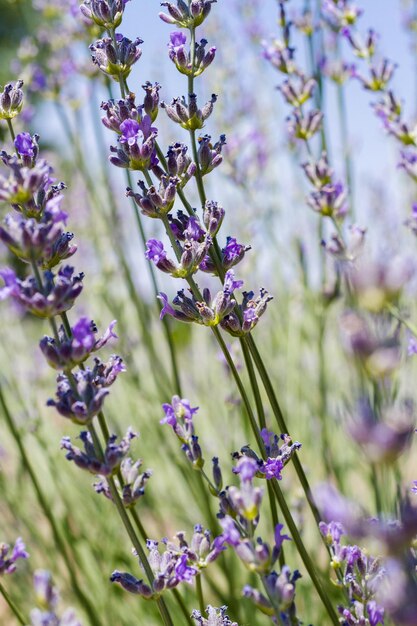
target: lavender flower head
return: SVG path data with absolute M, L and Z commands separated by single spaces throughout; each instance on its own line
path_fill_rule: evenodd
M 16 562 L 20 559 L 26 559 L 30 556 L 26 550 L 26 547 L 21 537 L 17 538 L 13 547 L 5 543 L 0 543 L 0 576 L 6 574 L 11 574 L 15 572 L 16 568 Z
M 69 437 L 63 437 L 61 441 L 61 448 L 67 451 L 66 459 L 75 463 L 80 468 L 97 475 L 107 477 L 114 475 L 120 467 L 122 461 L 129 451 L 131 440 L 137 436 L 130 427 L 125 436 L 117 443 L 117 436 L 113 435 L 109 437 L 103 456 L 98 457 L 90 433 L 84 430 L 80 433 L 79 438 L 83 444 L 84 450 L 73 446 Z
M 186 399 L 182 399 L 178 396 L 173 396 L 172 399 L 171 404 L 166 403 L 162 405 L 165 414 L 164 418 L 159 421 L 162 424 L 168 423 L 174 430 L 178 423 L 192 423 L 193 417 L 198 411 L 198 407 L 191 407 L 190 402 Z
M 34 574 L 34 587 L 36 599 L 39 608 L 33 609 L 30 613 L 30 626 L 82 626 L 82 623 L 78 619 L 73 609 L 67 608 L 60 618 L 56 610 L 59 600 L 59 594 L 57 589 L 53 583 L 51 574 L 45 570 L 37 570 Z
M 147 539 L 148 561 L 154 575 L 152 587 L 128 573 L 115 571 L 109 580 L 119 583 L 125 590 L 146 598 L 156 598 L 166 589 L 174 588 L 183 582 L 192 584 L 197 575 L 220 555 L 224 548 L 222 536 L 216 537 L 212 542 L 209 531 L 203 531 L 202 526 L 196 525 L 190 545 L 186 540 L 184 532 L 178 532 L 172 542 L 164 538 L 161 542 Z M 160 543 L 165 547 L 160 549 Z
M 62 416 L 70 419 L 75 423 L 83 425 L 87 424 L 102 410 L 105 398 L 109 394 L 108 387 L 112 385 L 120 373 L 126 371 L 121 357 L 114 355 L 105 363 L 96 357 L 93 369 L 87 368 L 71 373 L 71 382 L 66 374 L 60 374 L 57 378 L 56 400 L 48 399 L 47 406 L 54 406 Z
M 191 616 L 199 626 L 238 626 L 237 622 L 232 622 L 226 614 L 227 607 L 225 606 L 218 608 L 208 605 L 206 610 L 207 618 L 203 617 L 200 611 L 194 609 Z
M 71 330 L 71 337 L 69 337 L 62 326 L 58 332 L 59 338 L 59 343 L 54 338 L 46 336 L 40 341 L 40 348 L 42 352 L 47 360 L 49 365 L 55 369 L 67 370 L 72 368 L 76 365 L 84 362 L 92 353 L 97 351 L 103 347 L 112 339 L 117 337 L 113 330 L 116 324 L 116 320 L 113 320 L 102 337 L 96 339 L 97 328 L 92 320 L 86 317 L 81 317 Z

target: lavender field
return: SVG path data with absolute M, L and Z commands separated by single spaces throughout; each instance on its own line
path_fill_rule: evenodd
M 0 626 L 51 626 L 417 626 L 417 106 L 417 2 L 413 0 L 83 0 L 0 0 L 0 141 Z

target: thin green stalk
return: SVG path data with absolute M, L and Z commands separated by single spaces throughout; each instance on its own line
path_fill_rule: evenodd
M 201 574 L 200 574 L 196 576 L 196 592 L 198 600 L 200 611 L 202 615 L 204 615 L 206 606 L 205 607 L 203 592 L 202 585 Z
M 112 498 L 125 529 L 136 551 L 140 561 L 143 567 L 151 587 L 154 580 L 154 576 L 145 552 L 139 539 L 131 523 L 128 515 L 119 495 L 113 476 L 107 479 Z M 165 626 L 174 626 L 164 600 L 160 597 L 155 600 Z M 101 444 L 93 423 L 89 423 L 88 428 L 95 448 L 97 453 L 103 456 L 103 452 Z
M 327 389 L 326 378 L 324 345 L 326 325 L 326 309 L 321 306 L 318 322 L 318 345 L 319 377 L 319 383 L 318 387 L 319 393 L 319 408 L 318 413 L 321 426 L 321 451 L 326 473 L 329 477 L 334 475 L 338 478 L 338 473 L 333 459 L 332 448 L 330 444 L 327 426 L 328 415 L 327 410 Z
M 313 563 L 305 547 L 300 535 L 297 527 L 293 519 L 277 480 L 272 480 L 272 486 L 281 510 L 288 528 L 303 562 L 318 593 L 334 626 L 340 626 L 339 619 L 329 598 L 323 587 L 317 574 Z
M 176 588 L 172 589 L 172 593 L 177 603 L 180 608 L 185 619 L 188 625 L 189 626 L 195 626 L 195 624 L 192 619 L 182 598 L 182 597 Z
M 72 587 L 76 596 L 86 612 L 92 624 L 96 626 L 102 626 L 94 607 L 79 585 L 76 573 L 71 560 L 67 552 L 67 548 L 62 538 L 57 524 L 47 501 L 42 491 L 39 483 L 19 434 L 18 430 L 15 425 L 4 396 L 2 387 L 0 383 L 0 402 L 7 426 L 18 448 L 22 462 L 28 474 L 31 481 L 39 504 L 50 526 L 55 544 L 58 551 L 61 555 L 68 571 Z
M 254 341 L 251 335 L 248 335 L 246 339 L 251 354 L 259 373 L 266 392 L 277 423 L 281 433 L 290 433 L 286 424 L 271 381 L 269 375 Z M 293 457 L 294 467 L 307 498 L 310 507 L 317 524 L 321 521 L 321 517 L 313 498 L 310 485 L 296 453 Z
M 381 491 L 379 485 L 379 481 L 376 467 L 375 463 L 370 463 L 370 480 L 374 496 L 374 499 L 376 514 L 379 515 L 381 514 L 383 509 L 382 500 L 382 496 Z
M 27 620 L 25 619 L 20 611 L 9 595 L 2 583 L 0 581 L 0 592 L 3 597 L 11 610 L 19 622 L 23 626 L 27 625 Z
M 288 528 L 292 535 L 298 551 L 317 591 L 330 617 L 335 625 L 339 623 L 337 616 L 322 586 L 314 568 L 314 566 L 304 545 L 296 525 L 291 514 L 281 490 L 276 480 L 272 480 L 271 483 L 281 510 Z M 265 456 L 265 448 L 262 440 L 260 437 L 258 428 L 254 420 L 251 424 L 253 432 L 257 440 L 262 456 Z M 240 381 L 240 377 L 236 369 L 234 375 L 236 382 Z M 226 351 L 231 358 L 226 346 Z
M 14 130 L 13 125 L 10 119 L 7 119 L 7 122 L 10 134 L 13 142 L 15 141 L 15 134 Z
M 240 342 L 242 349 L 252 388 L 254 394 L 255 402 L 257 409 L 260 430 L 266 428 L 266 419 L 262 400 L 259 388 L 250 353 L 246 343 L 242 338 Z M 270 505 L 272 519 L 274 529 L 278 524 L 279 522 L 277 509 L 272 488 L 269 481 L 267 481 L 269 503 Z M 280 565 L 282 568 L 285 563 L 285 558 L 283 546 L 282 545 L 279 557 Z

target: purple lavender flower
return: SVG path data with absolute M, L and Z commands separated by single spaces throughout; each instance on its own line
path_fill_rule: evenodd
M 395 70 L 397 66 L 386 59 L 384 59 L 377 64 L 372 64 L 369 71 L 370 73 L 369 77 L 364 76 L 358 72 L 355 73 L 355 77 L 359 80 L 365 89 L 374 92 L 382 92 L 386 90 L 388 85 L 392 78 Z
M 235 486 L 230 486 L 227 491 L 227 494 L 234 511 L 238 514 L 241 519 L 243 524 L 252 523 L 256 526 L 259 519 L 259 512 L 264 492 L 263 488 L 254 486 L 252 480 L 253 479 L 242 480 L 239 488 Z M 245 476 L 248 477 L 248 472 Z
M 216 235 L 220 228 L 224 218 L 225 212 L 224 208 L 216 202 L 210 201 L 206 201 L 203 212 L 203 221 L 207 231 L 210 235 L 214 237 Z
M 264 41 L 262 42 L 263 48 L 263 57 L 268 60 L 274 68 L 283 73 L 289 75 L 294 73 L 296 69 L 296 65 L 294 61 L 294 49 L 290 47 L 284 42 L 277 40 L 273 40 L 269 42 Z
M 355 25 L 358 19 L 364 11 L 349 0 L 323 0 L 321 4 L 321 9 L 324 17 L 333 28 L 338 31 L 348 26 Z
M 160 424 L 167 424 L 171 426 L 176 434 L 183 443 L 188 443 L 189 440 L 194 434 L 193 416 L 198 412 L 198 407 L 192 407 L 187 399 L 182 399 L 178 396 L 173 396 L 172 399 L 171 404 L 165 403 L 162 406 L 165 414 L 164 418 L 160 420 Z
M 198 573 L 196 568 L 188 565 L 188 558 L 186 554 L 182 554 L 178 559 L 174 569 L 176 578 L 178 579 L 178 582 L 185 582 L 192 583 L 194 578 Z
M 151 588 L 146 584 L 142 580 L 138 579 L 131 574 L 126 572 L 122 572 L 115 570 L 110 577 L 110 581 L 118 583 L 127 591 L 131 593 L 140 595 L 145 598 L 148 599 L 152 598 L 153 593 Z
M 411 279 L 415 272 L 415 264 L 412 259 L 405 256 L 398 256 L 392 257 L 388 260 L 385 256 L 381 256 L 374 260 L 364 259 L 350 270 L 350 279 L 352 283 L 353 292 L 357 299 L 359 306 L 371 312 L 375 313 L 384 309 L 387 304 L 396 302 L 407 284 Z
M 241 540 L 241 535 L 233 519 L 229 516 L 224 516 L 226 517 L 220 518 L 220 523 L 222 527 L 223 531 L 223 538 L 225 542 L 234 547 L 238 546 Z
M 5 543 L 0 543 L 0 576 L 6 574 L 11 574 L 15 572 L 16 568 L 16 562 L 20 559 L 27 559 L 29 555 L 26 550 L 26 547 L 21 537 L 17 538 L 13 547 Z
M 133 65 L 141 58 L 142 51 L 139 46 L 143 42 L 139 37 L 132 41 L 120 34 L 116 34 L 116 47 L 113 41 L 110 37 L 101 39 L 90 45 L 90 49 L 93 61 L 99 68 L 103 72 L 117 81 L 121 78 L 126 79 L 129 75 Z
M 129 453 L 131 440 L 137 436 L 130 427 L 125 437 L 121 439 L 119 443 L 116 443 L 117 435 L 112 435 L 108 440 L 103 456 L 99 458 L 95 449 L 90 433 L 86 431 L 82 431 L 79 436 L 84 446 L 84 451 L 74 446 L 73 446 L 69 437 L 63 437 L 61 441 L 61 449 L 67 450 L 66 459 L 75 463 L 80 468 L 86 470 L 91 473 L 106 477 L 111 476 L 117 472 L 123 459 Z
M 173 31 L 170 36 L 170 41 L 168 45 L 169 53 L 169 57 L 176 66 L 179 72 L 188 76 L 198 76 L 211 64 L 215 57 L 216 48 L 212 47 L 206 52 L 205 48 L 207 44 L 207 40 L 203 39 L 200 43 L 196 43 L 193 56 L 191 56 L 191 50 L 187 55 L 185 48 L 186 38 L 185 34 L 180 31 Z
M 243 336 L 253 330 L 260 318 L 266 310 L 268 302 L 273 299 L 265 289 L 261 288 L 260 295 L 255 298 L 253 291 L 247 292 L 243 292 L 243 302 L 238 306 L 240 310 L 241 320 L 234 311 L 228 312 L 221 321 L 221 327 L 233 336 Z M 240 288 L 242 281 L 235 281 L 231 278 L 233 271 L 229 270 L 226 274 L 224 286 L 225 292 L 231 292 L 235 289 Z
M 295 108 L 299 108 L 309 100 L 312 96 L 317 83 L 313 78 L 308 78 L 303 75 L 294 75 L 294 76 L 284 81 L 278 88 L 281 93 L 288 104 Z
M 375 415 L 368 401 L 362 400 L 357 406 L 348 425 L 348 431 L 350 435 L 362 448 L 369 459 L 375 463 L 393 463 L 411 444 L 411 438 L 415 428 L 414 407 L 411 402 L 404 402 L 399 406 L 384 410 L 381 415 Z
M 161 270 L 172 275 L 175 275 L 177 269 L 177 265 L 168 258 L 162 242 L 158 240 L 154 239 L 149 239 L 146 244 L 147 248 L 145 253 L 145 257 L 149 260 L 154 262 L 157 267 Z
M 83 626 L 77 618 L 74 610 L 70 608 L 65 610 L 60 618 L 56 611 L 59 599 L 59 594 L 57 589 L 53 584 L 51 574 L 45 570 L 36 570 L 34 574 L 34 587 L 37 603 L 40 608 L 33 609 L 30 613 L 30 626 Z
M 284 528 L 283 524 L 277 524 L 275 528 L 274 534 L 275 542 L 275 547 L 279 552 L 285 540 L 289 540 L 290 542 L 291 538 L 287 535 L 282 533 L 283 528 Z
M 16 210 L 21 211 L 23 206 L 26 217 L 38 217 L 42 212 L 49 201 L 61 191 L 64 186 L 63 184 L 57 185 L 52 184 L 52 170 L 45 160 L 39 160 L 32 166 L 26 165 L 15 156 L 2 152 L 0 155 L 4 164 L 8 169 L 10 175 L 0 174 L 0 200 L 12 204 Z
M 184 144 L 178 142 L 169 146 L 166 156 L 166 160 L 167 170 L 170 177 L 178 181 L 178 184 L 181 188 L 185 186 L 189 180 L 193 177 L 196 171 L 196 164 L 191 159 L 188 154 L 188 147 Z M 154 166 L 152 169 L 153 173 L 161 180 L 166 176 L 164 170 L 158 166 Z
M 225 135 L 221 135 L 218 141 L 212 144 L 210 135 L 203 135 L 198 138 L 199 147 L 198 148 L 198 159 L 201 172 L 203 176 L 209 173 L 221 164 L 223 160 L 222 151 L 226 143 L 226 139 Z
M 70 419 L 76 423 L 84 425 L 90 422 L 92 418 L 102 410 L 105 397 L 109 394 L 108 387 L 112 385 L 119 373 L 126 371 L 121 357 L 114 355 L 105 364 L 96 357 L 94 369 L 86 368 L 70 374 L 71 379 L 65 374 L 60 374 L 57 378 L 57 400 L 48 399 L 47 406 L 54 406 L 62 416 Z
M 147 188 L 143 181 L 137 182 L 143 193 L 135 193 L 129 188 L 127 188 L 126 195 L 133 198 L 135 202 L 140 208 L 142 213 L 148 217 L 157 218 L 161 218 L 168 214 L 174 204 L 177 188 L 180 182 L 179 178 L 162 175 L 158 189 L 154 186 Z
M 266 462 L 264 463 L 263 470 L 265 474 L 266 479 L 270 480 L 274 478 L 282 481 L 282 475 L 281 473 L 284 466 L 282 461 L 278 458 L 273 458 L 275 459 L 268 458 Z
M 17 256 L 23 260 L 28 261 L 36 260 L 45 269 L 51 269 L 63 260 L 72 256 L 77 251 L 77 246 L 71 243 L 73 234 L 64 232 L 62 226 L 66 219 L 66 213 L 55 206 L 53 211 L 46 209 L 41 219 L 29 218 L 24 219 L 21 215 L 7 214 L 0 229 L 0 240 Z
M 157 164 L 157 160 L 155 152 L 155 142 L 157 134 L 157 129 L 151 125 L 151 118 L 146 115 L 139 121 L 131 119 L 127 119 L 120 124 L 120 129 L 119 146 L 110 146 L 111 153 L 109 158 L 112 164 L 118 167 L 127 168 L 134 170 L 142 170 L 147 169 Z
M 43 290 L 40 289 L 36 279 L 31 276 L 24 280 L 20 280 L 12 269 L 6 268 L 0 271 L 0 275 L 6 284 L 0 291 L 0 301 L 10 296 L 25 309 L 39 317 L 49 318 L 63 313 L 71 308 L 82 290 L 83 274 L 74 275 L 74 268 L 65 265 L 56 275 L 49 271 L 44 272 L 44 279 Z
M 294 602 L 296 589 L 295 585 L 297 581 L 301 576 L 297 569 L 292 573 L 288 566 L 284 566 L 279 574 L 273 571 L 267 575 L 264 579 L 268 592 L 268 598 L 248 584 L 243 588 L 243 596 L 250 598 L 261 611 L 272 617 L 275 613 L 275 607 L 279 608 L 280 614 L 283 620 L 290 624 L 290 618 L 293 623 L 297 623 L 295 604 Z
M 193 297 L 185 296 L 184 291 L 179 291 L 173 301 L 174 307 L 169 304 L 167 295 L 161 292 L 158 297 L 162 300 L 164 304 L 161 313 L 161 320 L 167 313 L 180 321 L 189 322 L 194 322 L 208 326 L 216 326 L 225 317 L 230 313 L 236 304 L 230 289 L 231 283 L 229 279 L 227 287 L 217 293 L 213 300 L 209 290 L 204 290 L 203 295 L 204 300 L 200 302 Z
M 337 85 L 342 85 L 349 79 L 357 76 L 356 66 L 354 64 L 348 63 L 340 59 L 330 59 L 325 56 L 320 60 L 319 65 L 321 72 Z
M 288 119 L 288 129 L 289 137 L 291 141 L 298 139 L 305 142 L 310 140 L 319 130 L 321 127 L 323 117 L 323 113 L 317 109 L 313 109 L 303 114 L 300 109 L 294 109 Z
M 108 343 L 112 338 L 118 338 L 113 330 L 117 320 L 112 321 L 103 336 L 97 339 L 95 335 L 97 333 L 97 329 L 93 321 L 85 317 L 81 317 L 71 330 L 71 337 L 68 337 L 62 326 L 59 331 L 59 345 L 54 338 L 45 336 L 40 342 L 40 347 L 51 368 L 67 370 L 71 369 L 76 365 L 85 361 L 91 353 L 100 349 Z
M 242 455 L 239 459 L 236 465 L 233 469 L 233 473 L 238 474 L 242 482 L 251 482 L 259 470 L 259 465 L 255 459 L 247 456 Z
M 99 26 L 104 30 L 115 29 L 121 24 L 124 10 L 127 0 L 117 0 L 113 1 L 103 0 L 84 0 L 80 7 L 81 12 L 88 21 L 91 21 Z
M 194 0 L 188 5 L 181 0 L 177 0 L 177 5 L 171 2 L 162 2 L 161 5 L 167 8 L 168 14 L 162 12 L 158 15 L 163 21 L 171 25 L 175 25 L 186 29 L 199 26 L 206 18 L 210 12 L 212 3 L 216 2 L 218 0 Z
M 101 104 L 101 109 L 105 112 L 105 116 L 102 117 L 102 122 L 105 127 L 119 134 L 122 132 L 120 127 L 123 122 L 130 121 L 136 121 L 141 118 L 140 109 L 136 104 L 134 94 L 130 93 L 125 99 L 121 99 L 117 101 L 113 100 L 110 100 Z
M 336 183 L 330 183 L 323 186 L 317 191 L 312 192 L 308 198 L 307 201 L 313 210 L 325 217 L 330 217 L 338 219 L 343 219 L 347 212 L 347 192 L 344 186 L 340 181 Z
M 211 543 L 209 532 L 203 532 L 201 525 L 195 527 L 192 541 L 190 546 L 185 539 L 185 534 L 181 532 L 177 533 L 172 542 L 167 539 L 162 540 L 165 549 L 161 552 L 159 548 L 159 542 L 148 539 L 147 544 L 149 563 L 154 575 L 153 589 L 148 588 L 144 590 L 140 587 L 143 583 L 129 574 L 114 572 L 111 578 L 111 582 L 119 582 L 128 592 L 137 593 L 149 598 L 154 593 L 159 595 L 164 589 L 171 589 L 177 586 L 182 582 L 192 583 L 195 577 L 205 568 L 220 555 L 223 549 L 223 542 L 221 538 L 217 538 Z
M 205 122 L 211 114 L 213 110 L 215 102 L 217 101 L 217 97 L 214 93 L 209 101 L 200 109 L 197 104 L 197 98 L 196 94 L 189 94 L 189 103 L 185 102 L 185 98 L 175 98 L 170 105 L 169 105 L 164 102 L 161 103 L 161 107 L 165 110 L 169 118 L 180 125 L 187 130 L 197 130 L 203 128 Z
M 201 612 L 197 610 L 193 610 L 191 616 L 195 620 L 199 626 L 238 626 L 237 622 L 232 622 L 226 614 L 227 607 L 225 606 L 218 608 L 208 605 L 206 611 L 207 619 L 202 616 Z
M 142 461 L 140 459 L 134 462 L 132 458 L 127 457 L 122 460 L 120 467 L 120 471 L 123 481 L 123 487 L 118 489 L 120 498 L 126 508 L 133 507 L 144 494 L 146 485 L 152 474 L 151 470 L 140 472 Z M 98 494 L 102 494 L 113 502 L 113 497 L 110 490 L 108 482 L 104 476 L 98 482 L 94 483 L 94 489 Z M 114 479 L 117 485 L 119 481 L 117 475 Z
M 120 141 L 122 143 L 126 143 L 130 146 L 132 146 L 136 143 L 139 136 L 140 124 L 136 120 L 132 119 L 127 119 L 120 124 L 120 130 L 121 134 Z
M 37 143 L 38 135 L 32 138 L 29 133 L 24 132 L 17 135 L 14 141 L 15 146 L 17 151 L 21 157 L 29 157 L 31 160 L 37 156 L 38 152 L 38 147 Z

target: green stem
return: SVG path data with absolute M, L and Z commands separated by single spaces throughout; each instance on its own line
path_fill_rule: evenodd
M 266 422 L 264 409 L 258 383 L 254 369 L 250 353 L 244 338 L 240 338 L 240 342 L 242 349 L 252 388 L 254 394 L 255 402 L 257 409 L 260 430 L 266 428 Z M 276 505 L 272 488 L 269 481 L 267 481 L 269 503 L 270 505 L 272 519 L 274 528 L 278 525 L 279 521 Z M 279 556 L 279 560 L 281 568 L 285 563 L 285 556 L 283 546 L 282 546 Z
M 268 373 L 255 343 L 251 335 L 248 335 L 246 340 L 253 359 L 260 375 L 262 382 L 266 392 L 278 426 L 281 433 L 290 433 L 286 424 L 271 381 Z M 315 520 L 318 525 L 321 520 L 320 514 L 314 501 L 309 483 L 296 453 L 293 457 L 294 467 L 301 484 L 304 491 Z
M 107 480 L 112 498 L 125 529 L 136 551 L 139 559 L 143 567 L 151 587 L 154 580 L 154 576 L 145 552 L 139 539 L 131 523 L 128 515 L 119 494 L 113 477 L 109 477 Z M 165 626 L 174 626 L 164 601 L 162 597 L 155 599 Z M 101 444 L 93 423 L 89 423 L 88 427 L 96 452 L 103 458 L 103 452 Z
M 273 479 L 272 486 L 287 526 L 290 532 L 299 553 L 321 600 L 334 626 L 340 626 L 340 622 L 331 602 L 326 593 L 317 574 L 312 561 L 304 545 L 296 525 L 293 519 L 282 492 L 277 481 Z
M 15 134 L 14 130 L 13 125 L 10 119 L 7 119 L 7 122 L 10 134 L 13 142 L 15 141 Z
M 23 626 L 27 625 L 27 620 L 25 619 L 20 611 L 9 595 L 2 583 L 0 581 L 0 592 L 11 610 L 19 622 Z
M 177 603 L 180 608 L 183 615 L 188 625 L 189 626 L 195 626 L 195 625 L 183 600 L 182 597 L 176 588 L 175 587 L 172 591 L 174 597 Z
M 57 524 L 47 501 L 42 491 L 39 483 L 19 434 L 18 430 L 15 425 L 5 399 L 1 385 L 0 386 L 0 402 L 7 425 L 12 436 L 18 448 L 22 462 L 28 474 L 31 481 L 39 504 L 50 526 L 56 547 L 58 551 L 61 555 L 68 571 L 72 587 L 80 603 L 84 608 L 92 624 L 96 626 L 101 626 L 101 622 L 98 618 L 94 607 L 79 585 L 77 577 L 70 558 L 67 552 L 67 548 L 60 534 Z
M 201 574 L 196 575 L 196 590 L 200 611 L 203 616 L 205 613 L 205 606 L 203 593 L 202 586 Z

